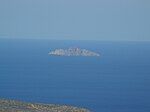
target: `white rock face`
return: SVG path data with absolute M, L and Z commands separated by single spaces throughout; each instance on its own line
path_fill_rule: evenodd
M 100 56 L 100 54 L 84 49 L 76 48 L 69 48 L 67 49 L 57 49 L 53 51 L 51 51 L 50 50 L 49 55 L 64 56 Z

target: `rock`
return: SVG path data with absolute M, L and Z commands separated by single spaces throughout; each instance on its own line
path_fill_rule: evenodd
M 73 47 L 66 49 L 57 49 L 53 51 L 51 51 L 50 50 L 49 55 L 64 56 L 99 56 L 101 55 L 95 52 L 84 49 L 76 48 L 71 48 Z

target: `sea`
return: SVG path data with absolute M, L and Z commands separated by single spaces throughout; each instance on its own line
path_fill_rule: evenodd
M 94 112 L 150 112 L 150 42 L 142 41 L 103 41 L 63 40 L 29 39 L 0 39 L 0 98 L 17 100 L 27 102 L 53 104 L 68 105 L 86 108 Z M 51 56 L 47 54 L 51 51 L 58 48 L 62 48 L 64 49 L 70 47 L 75 47 L 84 48 L 99 53 L 100 57 L 75 57 L 55 56 Z

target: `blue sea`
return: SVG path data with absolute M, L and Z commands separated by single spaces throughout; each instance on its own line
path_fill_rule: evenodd
M 29 102 L 47 103 L 71 105 L 79 107 L 83 107 L 89 109 L 93 112 L 150 112 L 150 42 L 123 42 L 115 41 L 117 42 L 105 41 L 88 41 L 46 40 L 18 39 L 0 39 L 0 98 L 20 100 L 22 101 Z M 77 47 L 84 48 L 100 53 L 101 57 L 64 57 L 50 56 L 48 55 L 49 51 L 58 48 L 66 48 L 71 47 Z

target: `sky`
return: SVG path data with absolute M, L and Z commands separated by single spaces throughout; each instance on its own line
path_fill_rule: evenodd
M 85 40 L 118 40 L 125 41 L 123 40 L 132 41 L 150 41 L 150 0 L 0 0 L 0 38 L 14 38 L 49 39 L 59 39 L 64 40 L 62 39 Z

